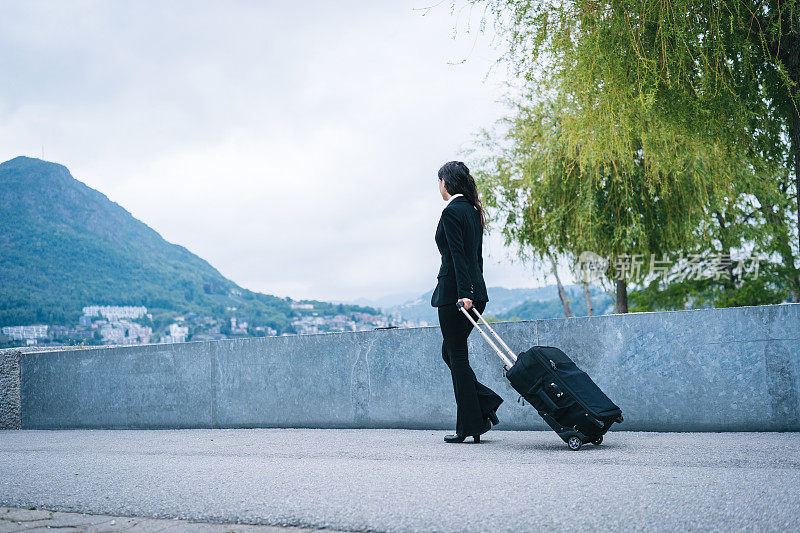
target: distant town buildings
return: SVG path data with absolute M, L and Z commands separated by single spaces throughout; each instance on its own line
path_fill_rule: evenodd
M 248 324 L 246 321 L 238 322 L 236 317 L 230 317 L 231 329 L 231 334 L 236 335 L 246 335 L 248 332 Z
M 167 335 L 162 336 L 161 341 L 163 343 L 179 343 L 186 342 L 188 335 L 189 327 L 183 327 L 176 323 L 172 323 L 168 328 L 169 332 Z
M 90 330 L 83 327 L 71 328 L 66 326 L 56 325 L 50 325 L 47 332 L 55 338 L 57 338 L 87 339 L 93 337 L 93 332 Z
M 83 314 L 79 319 L 77 337 L 92 337 L 91 329 L 99 332 L 100 339 L 103 344 L 115 345 L 138 344 L 149 343 L 153 332 L 151 327 L 142 325 L 133 321 L 144 317 L 153 318 L 147 312 L 146 306 L 113 306 L 91 305 L 82 308 Z M 85 329 L 89 329 L 89 335 L 84 334 Z
M 277 336 L 278 333 L 276 329 L 273 328 L 268 326 L 257 326 L 252 329 L 257 332 L 261 332 L 266 336 Z
M 359 331 L 371 330 L 376 328 L 399 327 L 415 327 L 419 324 L 409 321 L 404 321 L 398 313 L 373 315 L 367 313 L 356 312 L 347 314 L 339 314 L 332 316 L 321 316 L 317 313 L 300 317 L 290 323 L 297 334 L 312 334 L 332 332 Z
M 89 317 L 101 317 L 111 322 L 123 319 L 136 319 L 147 315 L 147 309 L 143 306 L 102 306 L 95 305 L 83 307 L 83 315 Z
M 2 328 L 2 333 L 14 340 L 21 340 L 26 341 L 26 344 L 31 345 L 36 344 L 37 339 L 43 338 L 47 337 L 48 331 L 48 325 L 29 325 L 27 326 L 8 326 Z
M 106 323 L 99 326 L 101 338 L 104 344 L 140 344 L 149 343 L 152 333 L 151 327 L 141 325 L 127 320 L 114 320 L 116 321 Z
M 181 343 L 190 340 L 220 340 L 235 336 L 276 336 L 280 333 L 275 328 L 262 324 L 252 326 L 244 316 L 229 316 L 237 308 L 229 305 L 225 317 L 199 316 L 195 311 L 173 316 L 166 329 L 154 333 L 152 317 L 144 306 L 124 306 L 91 305 L 85 306 L 76 326 L 38 324 L 34 325 L 2 327 L 0 343 L 23 342 L 27 345 L 44 344 L 84 343 L 114 345 L 144 344 L 153 342 L 166 343 Z M 281 335 L 359 331 L 390 327 L 413 327 L 427 324 L 403 320 L 399 313 L 374 315 L 366 313 L 356 312 L 327 315 L 315 312 L 313 304 L 292 302 L 290 307 L 297 311 L 289 325 L 289 331 Z

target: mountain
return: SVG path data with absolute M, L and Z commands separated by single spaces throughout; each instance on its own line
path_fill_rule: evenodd
M 384 309 L 390 308 L 416 298 L 418 293 L 415 291 L 406 291 L 385 295 L 375 298 L 368 298 L 362 297 L 357 299 L 336 301 L 336 303 L 340 303 L 367 306 L 375 308 Z
M 544 287 L 534 288 L 520 288 L 510 289 L 502 287 L 488 287 L 489 300 L 485 314 L 504 320 L 550 318 L 565 316 L 556 285 L 549 285 Z M 398 312 L 405 320 L 426 321 L 431 325 L 438 324 L 437 310 L 429 305 L 433 289 L 426 293 L 403 303 L 382 307 L 383 312 Z M 570 302 L 571 310 L 574 316 L 587 315 L 587 309 L 583 285 L 565 285 L 565 291 Z M 610 312 L 613 301 L 604 291 L 592 286 L 590 291 L 593 307 L 593 314 L 598 315 Z
M 564 309 L 557 292 L 557 285 L 547 286 L 553 289 L 555 297 L 527 301 L 498 313 L 492 313 L 495 317 L 501 320 L 524 320 L 554 318 L 561 318 L 565 316 Z M 583 285 L 564 285 L 572 316 L 587 316 L 587 305 Z M 593 315 L 599 315 L 613 313 L 615 300 L 610 294 L 594 286 L 590 286 L 589 290 L 593 309 Z
M 101 193 L 76 180 L 65 166 L 28 157 L 18 157 L 0 164 L 0 326 L 41 323 L 71 325 L 76 323 L 83 306 L 94 304 L 123 305 L 145 305 L 154 317 L 186 313 L 223 317 L 229 308 L 236 308 L 236 316 L 250 320 L 251 325 L 265 325 L 285 332 L 291 315 L 298 313 L 291 308 L 291 300 L 249 291 L 228 280 L 207 262 L 181 246 L 167 242 L 159 234 Z M 377 314 L 374 309 L 315 302 L 315 312 L 357 310 Z

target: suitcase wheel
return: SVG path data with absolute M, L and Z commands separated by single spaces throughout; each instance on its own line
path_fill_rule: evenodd
M 601 436 L 592 441 L 591 440 L 592 444 L 597 445 L 599 446 L 603 441 L 603 437 Z
M 571 436 L 568 440 L 567 444 L 571 450 L 576 451 L 580 449 L 583 443 L 580 438 L 576 436 Z

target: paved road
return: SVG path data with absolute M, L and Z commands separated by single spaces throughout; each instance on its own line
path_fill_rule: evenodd
M 482 444 L 445 444 L 439 431 L 367 430 L 244 429 L 240 430 L 131 430 L 0 431 L 0 505 L 133 516 L 142 516 L 377 531 L 505 531 L 611 529 L 655 531 L 800 530 L 800 433 L 673 434 L 612 432 L 603 445 L 572 452 L 551 432 L 489 432 Z
M 130 517 L 80 513 L 72 513 L 30 508 L 18 508 L 0 507 L 0 533 L 40 533 L 49 532 L 56 528 L 62 533 L 105 533 L 126 531 L 132 533 L 287 533 L 314 533 L 328 530 L 294 528 L 275 526 L 232 524 L 208 523 L 188 520 L 151 518 L 145 517 Z

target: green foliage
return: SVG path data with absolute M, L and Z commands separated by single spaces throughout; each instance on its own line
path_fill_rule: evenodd
M 758 276 L 752 275 L 739 276 L 726 273 L 717 279 L 711 278 L 674 280 L 666 283 L 657 278 L 641 283 L 641 288 L 629 293 L 630 311 L 677 310 L 690 308 L 723 307 L 775 304 L 783 302 L 790 298 L 791 294 L 785 278 L 782 264 L 774 262 L 764 262 L 759 265 Z
M 476 174 L 487 206 L 491 208 L 490 220 L 501 223 L 507 243 L 517 242 L 535 258 L 542 259 L 548 255 L 571 254 L 575 259 L 583 250 L 590 250 L 604 256 L 615 256 L 621 254 L 656 254 L 693 244 L 691 228 L 699 222 L 707 189 L 714 186 L 688 173 L 671 175 L 655 174 L 642 157 L 635 158 L 631 164 L 624 165 L 619 161 L 597 162 L 590 168 L 582 165 L 578 152 L 571 151 L 563 139 L 562 123 L 556 109 L 549 103 L 518 104 L 515 117 L 505 122 L 510 125 L 498 141 L 485 134 L 483 148 L 491 155 L 482 161 Z
M 679 252 L 732 253 L 752 250 L 770 258 L 763 280 L 745 283 L 734 276 L 709 282 L 680 284 L 683 300 L 728 305 L 773 301 L 791 293 L 795 302 L 800 294 L 797 221 L 791 214 L 798 207 L 797 186 L 800 169 L 800 116 L 797 111 L 800 74 L 800 10 L 797 0 L 777 4 L 632 1 L 624 2 L 534 2 L 518 0 L 475 1 L 486 6 L 507 49 L 500 60 L 509 65 L 518 98 L 511 100 L 511 113 L 497 131 L 484 131 L 478 150 L 481 188 L 494 222 L 502 226 L 507 243 L 519 243 L 523 257 L 539 260 L 549 255 L 564 255 L 574 263 L 583 249 L 613 258 L 620 254 L 641 254 L 646 258 Z M 676 302 L 653 297 L 653 291 L 667 289 L 651 284 L 635 299 L 639 308 Z
M 286 331 L 293 313 L 289 300 L 243 289 L 224 277 L 210 265 L 181 246 L 170 243 L 104 195 L 74 179 L 64 166 L 31 158 L 20 157 L 0 164 L 0 271 L 0 325 L 23 325 L 37 323 L 75 325 L 85 305 L 145 305 L 153 316 L 152 326 L 157 330 L 169 324 L 175 315 L 192 312 L 217 318 L 236 316 L 249 322 L 251 326 L 269 326 L 281 332 Z M 375 314 L 374 310 L 356 306 L 344 306 L 349 311 L 361 311 Z M 319 303 L 323 314 L 334 309 L 334 305 Z M 228 307 L 236 307 L 236 312 L 226 312 Z
M 776 111 L 786 122 L 797 102 L 796 71 L 799 60 L 800 5 L 794 0 L 776 4 L 744 1 L 722 3 L 716 2 L 633 0 L 623 2 L 571 1 L 553 3 L 524 0 L 476 0 L 470 3 L 485 4 L 494 17 L 494 28 L 507 43 L 503 59 L 524 85 L 541 87 L 561 110 L 565 143 L 570 150 L 580 146 L 581 166 L 593 166 L 617 159 L 621 165 L 631 165 L 640 145 L 649 163 L 663 173 L 684 171 L 682 153 L 690 153 L 720 165 L 718 170 L 732 169 L 727 148 L 731 145 L 734 151 L 750 142 L 747 125 L 752 116 Z M 709 148 L 716 149 L 717 153 L 700 153 Z

